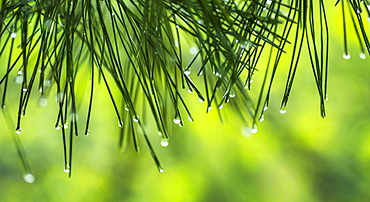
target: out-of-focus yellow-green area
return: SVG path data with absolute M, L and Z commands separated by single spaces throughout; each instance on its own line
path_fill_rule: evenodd
M 289 57 L 282 61 L 273 91 L 271 105 L 265 115 L 265 121 L 258 125 L 258 132 L 250 137 L 243 137 L 242 132 L 245 125 L 225 107 L 223 124 L 220 122 L 216 111 L 211 110 L 209 114 L 205 114 L 206 107 L 204 103 L 199 103 L 195 95 L 189 94 L 189 98 L 194 100 L 191 106 L 195 122 L 186 122 L 182 129 L 174 125 L 168 148 L 160 147 L 160 140 L 155 131 L 151 131 L 150 138 L 165 169 L 164 173 L 159 173 L 142 138 L 141 137 L 141 154 L 136 154 L 132 146 L 126 153 L 117 150 L 119 128 L 107 95 L 103 87 L 98 89 L 94 103 L 90 136 L 76 138 L 74 142 L 73 173 L 70 179 L 63 171 L 62 141 L 60 132 L 54 129 L 57 106 L 50 97 L 48 107 L 38 108 L 37 99 L 31 100 L 27 116 L 23 118 L 21 139 L 28 155 L 31 167 L 36 179 L 33 184 L 26 184 L 22 178 L 23 170 L 14 145 L 5 124 L 2 124 L 0 132 L 0 201 L 244 201 L 370 201 L 370 120 L 369 59 L 363 60 L 357 57 L 357 48 L 351 49 L 352 57 L 350 61 L 342 58 L 343 51 L 340 38 L 335 38 L 331 41 L 330 62 L 329 99 L 327 103 L 327 118 L 321 119 L 319 112 L 319 101 L 309 61 L 303 58 L 299 67 L 286 114 L 279 114 L 279 108 Z M 0 123 L 5 123 L 1 116 Z

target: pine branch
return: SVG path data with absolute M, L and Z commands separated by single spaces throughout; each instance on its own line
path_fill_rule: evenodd
M 0 81 L 2 90 L 1 105 L 6 115 L 6 109 L 8 87 L 15 72 L 15 83 L 20 84 L 17 119 L 14 130 L 21 134 L 21 122 L 26 113 L 32 90 L 36 88 L 41 95 L 39 102 L 40 106 L 46 106 L 49 94 L 55 95 L 59 107 L 55 127 L 61 130 L 63 143 L 65 171 L 71 176 L 73 143 L 73 137 L 79 135 L 78 120 L 79 105 L 83 104 L 88 106 L 84 135 L 88 135 L 92 113 L 96 84 L 104 85 L 108 92 L 121 130 L 119 144 L 123 148 L 131 139 L 136 151 L 140 150 L 138 134 L 142 134 L 159 171 L 164 171 L 150 143 L 149 137 L 154 131 L 147 131 L 145 125 L 154 120 L 157 132 L 162 138 L 162 145 L 166 147 L 171 136 L 169 129 L 173 123 L 182 127 L 186 118 L 193 121 L 190 107 L 184 98 L 184 89 L 196 93 L 201 102 L 206 102 L 208 112 L 214 105 L 218 111 L 228 104 L 251 128 L 251 133 L 257 132 L 257 123 L 264 120 L 264 112 L 269 107 L 271 90 L 281 58 L 289 44 L 293 47 L 290 67 L 287 73 L 287 79 L 280 112 L 285 113 L 298 65 L 304 46 L 306 46 L 319 96 L 321 116 L 325 117 L 325 100 L 327 100 L 329 35 L 329 28 L 324 0 L 256 0 L 238 1 L 198 0 L 184 1 L 162 0 L 134 0 L 126 1 L 118 0 L 74 1 L 26 0 L 20 1 L 2 0 L 0 8 L 0 55 L 2 62 L 2 74 Z M 370 14 L 369 1 L 349 0 L 338 0 L 335 5 L 342 8 L 344 41 L 344 57 L 349 58 L 347 34 L 349 17 L 359 42 L 362 59 L 370 50 L 370 45 L 364 25 L 363 17 Z M 258 97 L 251 96 L 249 92 L 254 75 L 261 65 L 265 74 Z M 88 87 L 89 99 L 84 99 L 79 96 L 81 90 L 80 85 Z M 261 64 L 262 54 L 267 54 L 269 59 L 267 66 Z M 29 166 L 25 164 L 26 173 L 30 172 Z M 21 144 L 17 144 L 18 150 L 22 151 Z M 188 49 L 192 58 L 188 60 Z M 24 152 L 19 152 L 24 160 Z M 197 46 L 188 46 L 193 43 Z

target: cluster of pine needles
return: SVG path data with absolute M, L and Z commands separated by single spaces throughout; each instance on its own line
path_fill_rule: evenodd
M 121 130 L 119 144 L 123 147 L 129 140 L 137 152 L 140 148 L 139 143 L 141 137 L 145 141 L 159 171 L 164 171 L 149 140 L 150 134 L 160 135 L 165 145 L 171 135 L 169 129 L 172 124 L 183 126 L 185 120 L 193 121 L 191 109 L 184 98 L 184 91 L 194 92 L 200 101 L 206 103 L 206 112 L 212 108 L 221 109 L 227 103 L 251 129 L 251 133 L 257 132 L 256 124 L 263 119 L 263 114 L 269 106 L 271 89 L 282 56 L 286 51 L 287 46 L 292 47 L 290 64 L 280 112 L 284 114 L 288 101 L 302 51 L 308 53 L 319 96 L 321 117 L 325 117 L 325 101 L 327 97 L 329 30 L 326 8 L 330 3 L 319 0 L 219 0 L 63 0 L 59 1 L 45 0 L 0 0 L 0 51 L 1 67 L 0 71 L 1 107 L 16 144 L 25 169 L 25 178 L 29 182 L 33 180 L 20 140 L 22 118 L 26 115 L 28 104 L 33 91 L 39 91 L 39 106 L 46 106 L 49 95 L 55 96 L 59 109 L 56 115 L 55 127 L 61 131 L 64 153 L 64 170 L 71 175 L 73 137 L 83 134 L 88 136 L 96 85 L 104 85 L 109 95 Z M 335 4 L 342 13 L 344 44 L 344 58 L 349 57 L 347 34 L 348 29 L 354 30 L 359 41 L 361 52 L 360 57 L 366 57 L 370 47 L 364 23 L 368 20 L 370 4 L 369 0 L 338 0 Z M 249 92 L 257 67 L 263 54 L 267 55 L 269 61 L 258 66 L 265 71 L 258 97 L 252 97 Z M 15 122 L 9 118 L 15 115 L 6 110 L 8 93 L 19 94 L 17 118 Z M 88 107 L 85 128 L 79 128 L 77 123 L 80 103 Z M 85 85 L 89 95 L 87 99 L 77 95 L 80 82 Z M 8 88 L 12 81 L 21 86 L 17 92 L 10 92 Z M 146 129 L 149 122 L 155 124 L 156 131 Z

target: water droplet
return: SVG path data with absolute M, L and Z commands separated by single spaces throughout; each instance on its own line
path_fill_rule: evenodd
M 19 129 L 16 129 L 15 133 L 17 134 L 21 134 L 22 132 L 21 128 L 17 128 Z
M 121 129 L 123 126 L 123 121 L 118 121 L 118 125 Z
M 222 104 L 217 108 L 222 109 L 224 108 L 224 105 Z
M 134 115 L 133 118 L 134 123 L 135 122 L 139 122 L 139 116 L 138 115 Z
M 90 134 L 89 130 L 88 129 L 85 133 L 85 136 L 89 136 Z
M 252 48 L 253 47 L 253 43 L 249 41 L 244 42 L 246 43 L 241 43 L 240 46 L 241 49 L 245 49 L 248 50 Z
M 51 80 L 47 79 L 48 80 L 44 80 L 43 83 L 44 86 L 47 87 L 51 86 Z
M 286 111 L 285 107 L 283 107 L 278 111 L 282 114 L 285 114 L 286 112 Z
M 161 131 L 158 131 L 158 135 L 161 136 L 163 135 Z
M 187 71 L 184 71 L 185 76 L 186 75 L 190 75 L 191 71 L 189 70 L 185 70 Z
M 78 121 L 78 120 L 79 117 L 77 113 L 71 113 L 69 117 L 69 118 L 71 122 L 75 122 Z
M 17 33 L 14 32 L 10 34 L 10 37 L 14 39 L 15 38 L 17 37 Z
M 180 124 L 181 122 L 180 116 L 179 118 L 178 116 L 174 118 L 173 122 L 176 124 Z
M 58 94 L 57 92 L 56 99 L 57 104 L 58 103 L 62 103 L 63 102 L 64 94 L 63 92 L 59 92 Z
M 204 21 L 202 19 L 198 19 L 197 22 L 199 24 L 204 24 Z
M 252 129 L 249 127 L 247 126 L 243 128 L 242 131 L 242 135 L 246 137 L 251 137 L 253 133 L 252 134 Z
M 62 125 L 60 124 L 58 124 L 55 128 L 56 130 L 60 130 Z
M 209 112 L 212 108 L 210 105 L 207 109 L 207 112 Z
M 69 125 L 68 122 L 64 123 L 63 127 L 65 128 L 63 129 L 67 129 L 69 126 Z
M 189 115 L 188 119 L 191 123 L 192 122 L 194 121 L 192 117 L 190 116 Z
M 48 99 L 44 97 L 42 97 L 38 100 L 40 101 L 38 102 L 40 107 L 46 107 L 48 104 Z
M 325 95 L 325 101 L 328 101 L 329 97 L 328 99 L 328 95 Z
M 181 120 L 179 124 L 178 123 L 179 127 L 183 127 L 184 126 L 184 122 Z
M 364 60 L 365 58 L 366 60 L 366 54 L 362 52 L 359 54 L 359 57 Z
M 34 183 L 35 179 L 34 175 L 30 173 L 27 173 L 23 175 L 23 177 L 24 181 L 30 184 Z
M 263 111 L 266 111 L 268 108 L 268 106 L 264 106 Z
M 251 129 L 251 133 L 254 134 L 258 132 L 257 126 L 255 125 L 253 125 Z
M 178 40 L 175 40 L 174 42 L 174 46 L 177 47 L 179 47 L 179 43 Z
M 169 143 L 167 138 L 162 138 L 161 141 L 161 145 L 162 147 L 166 147 L 170 144 Z
M 49 31 L 49 29 L 51 26 L 53 22 L 52 20 L 45 20 L 43 26 L 44 29 L 48 31 Z
M 177 29 L 181 27 L 177 24 L 176 27 Z
M 259 122 L 263 122 L 264 120 L 264 115 L 261 115 L 259 119 Z
M 193 54 L 194 55 L 198 53 L 198 49 L 195 47 L 191 47 L 189 50 L 190 54 Z
M 22 84 L 24 80 L 24 78 L 22 74 L 19 74 L 14 78 L 14 82 L 17 84 Z
M 159 168 L 159 172 L 162 173 L 164 172 L 164 169 L 163 168 Z
M 67 164 L 64 168 L 64 172 L 67 173 L 71 172 L 70 171 L 70 166 L 68 165 Z
M 198 98 L 199 102 L 203 103 L 205 100 L 203 97 L 199 96 Z
M 271 4 L 272 2 L 272 0 L 267 0 L 266 3 L 267 4 Z
M 3 109 L 7 107 L 6 106 L 4 103 L 2 106 Z
M 343 58 L 347 60 L 351 58 L 351 55 L 348 53 L 344 53 L 343 56 Z
M 24 91 L 22 92 L 27 92 L 29 90 L 26 88 L 21 89 Z
M 230 98 L 234 98 L 235 96 L 235 92 L 234 91 L 230 91 L 229 96 Z

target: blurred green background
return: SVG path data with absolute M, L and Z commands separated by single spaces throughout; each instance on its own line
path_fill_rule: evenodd
M 197 101 L 196 95 L 187 95 L 194 101 L 191 106 L 195 122 L 186 122 L 183 128 L 173 127 L 169 146 L 164 148 L 160 146 L 160 139 L 153 130 L 150 135 L 154 146 L 165 169 L 164 173 L 159 173 L 143 141 L 141 141 L 142 152 L 137 154 L 131 149 L 126 152 L 118 152 L 117 147 L 119 129 L 111 104 L 105 91 L 102 86 L 96 94 L 90 136 L 76 138 L 74 144 L 73 173 L 70 179 L 63 171 L 62 145 L 60 132 L 54 129 L 57 106 L 51 97 L 46 108 L 38 107 L 38 99 L 31 100 L 27 116 L 23 120 L 21 138 L 28 155 L 30 164 L 36 179 L 35 184 L 27 184 L 22 180 L 23 170 L 11 137 L 4 124 L 0 132 L 0 201 L 365 201 L 370 200 L 370 121 L 369 60 L 361 60 L 355 47 L 351 47 L 352 58 L 348 61 L 342 58 L 341 34 L 334 31 L 331 43 L 330 60 L 329 101 L 327 101 L 327 118 L 321 119 L 319 112 L 319 100 L 308 60 L 302 58 L 286 114 L 282 115 L 278 112 L 290 56 L 286 56 L 282 62 L 273 91 L 270 109 L 266 111 L 264 123 L 259 124 L 258 133 L 246 138 L 241 134 L 245 126 L 226 106 L 223 110 L 225 114 L 224 123 L 220 122 L 216 111 L 205 114 L 206 105 Z M 336 25 L 332 24 L 331 29 L 336 30 Z M 5 123 L 2 116 L 0 122 Z

